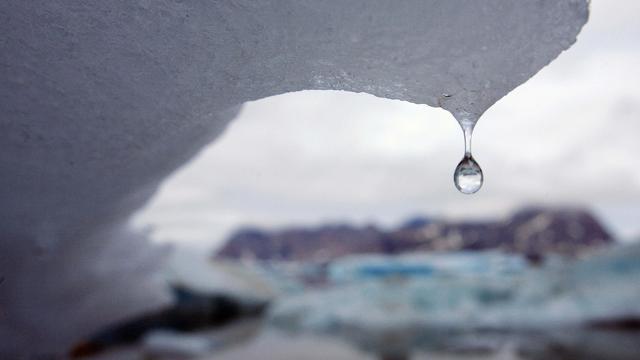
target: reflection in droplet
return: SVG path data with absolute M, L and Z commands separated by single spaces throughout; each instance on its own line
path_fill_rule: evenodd
M 465 194 L 472 194 L 476 192 L 482 187 L 483 181 L 483 175 L 482 170 L 479 165 L 474 159 L 471 152 L 471 141 L 474 127 L 477 121 L 477 117 L 471 117 L 467 114 L 457 119 L 463 131 L 465 143 L 465 154 L 463 158 L 457 166 L 454 173 L 454 184 L 459 191 Z
M 465 155 L 456 168 L 454 174 L 454 182 L 457 189 L 464 194 L 472 194 L 478 191 L 482 187 L 483 179 L 483 174 L 481 169 L 477 162 L 470 156 Z

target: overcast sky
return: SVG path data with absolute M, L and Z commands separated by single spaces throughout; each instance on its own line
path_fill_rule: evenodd
M 452 173 L 463 153 L 462 133 L 452 116 L 441 109 L 378 98 L 365 94 L 311 91 L 280 95 L 247 104 L 239 116 L 219 139 L 166 182 L 154 200 L 136 217 L 136 225 L 154 225 L 154 239 L 204 247 L 217 246 L 231 230 L 242 224 L 278 226 L 296 223 L 315 224 L 334 221 L 376 222 L 385 225 L 393 225 L 411 215 L 422 214 L 434 216 L 488 218 L 504 216 L 515 208 L 527 204 L 578 204 L 592 208 L 620 238 L 640 236 L 640 111 L 640 0 L 613 1 L 595 0 L 592 4 L 591 19 L 579 36 L 577 43 L 549 66 L 494 105 L 477 124 L 472 149 L 485 174 L 485 186 L 473 196 L 459 194 L 452 183 Z

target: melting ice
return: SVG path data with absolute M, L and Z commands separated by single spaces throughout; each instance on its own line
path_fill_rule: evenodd
M 543 267 L 532 266 L 519 256 L 491 252 L 487 253 L 428 254 L 393 257 L 375 256 L 361 256 L 344 259 L 330 266 L 329 274 L 335 286 L 327 290 L 317 290 L 285 298 L 276 305 L 271 314 L 272 322 L 280 327 L 296 331 L 302 330 L 348 337 L 356 333 L 359 341 L 371 341 L 371 346 L 387 335 L 394 334 L 405 341 L 432 347 L 459 341 L 453 334 L 466 335 L 475 331 L 485 334 L 487 329 L 503 332 L 517 333 L 557 331 L 561 329 L 586 329 L 603 320 L 640 317 L 640 284 L 637 280 L 640 276 L 640 243 L 610 249 L 588 259 L 568 263 L 551 257 Z

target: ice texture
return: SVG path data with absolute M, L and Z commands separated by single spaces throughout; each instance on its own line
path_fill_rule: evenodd
M 60 0 L 0 1 L 0 250 L 0 339 L 0 354 L 24 350 L 46 353 L 62 351 L 74 340 L 108 321 L 143 308 L 156 306 L 164 301 L 162 286 L 146 286 L 156 260 L 142 236 L 126 228 L 129 217 L 151 197 L 163 179 L 221 133 L 243 102 L 303 89 L 327 89 L 364 92 L 383 97 L 443 107 L 457 116 L 478 115 L 514 88 L 528 79 L 572 44 L 588 16 L 588 0 L 486 0 L 336 1 L 332 0 L 202 1 L 156 0 L 80 2 Z
M 490 253 L 389 257 L 355 257 L 332 265 L 330 271 L 337 286 L 328 290 L 322 289 L 300 295 L 291 296 L 280 301 L 271 312 L 271 320 L 275 325 L 294 332 L 307 331 L 344 337 L 366 347 L 389 346 L 388 338 L 400 339 L 398 352 L 405 352 L 411 347 L 454 347 L 468 335 L 488 331 L 518 333 L 543 333 L 561 330 L 581 331 L 598 322 L 625 319 L 637 319 L 640 315 L 640 244 L 634 244 L 606 250 L 590 258 L 572 263 L 553 261 L 541 269 L 527 266 L 515 256 Z M 430 273 L 422 272 L 407 273 L 403 270 L 417 266 L 433 269 Z M 379 269 L 375 276 L 371 276 L 373 269 Z

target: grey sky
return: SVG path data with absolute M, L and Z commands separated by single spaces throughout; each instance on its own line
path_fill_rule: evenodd
M 640 162 L 636 157 L 640 152 L 640 95 L 636 87 L 640 80 L 640 22 L 640 1 L 596 1 L 592 3 L 591 18 L 573 47 L 533 78 L 494 105 L 478 123 L 474 136 L 473 153 L 485 172 L 485 186 L 477 195 L 467 196 L 457 193 L 452 182 L 452 173 L 463 152 L 462 134 L 453 117 L 443 110 L 360 94 L 337 92 L 304 92 L 281 95 L 248 104 L 222 137 L 166 182 L 152 203 L 138 215 L 135 223 L 155 225 L 155 239 L 201 246 L 211 246 L 219 243 L 230 230 L 241 224 L 277 225 L 348 220 L 393 224 L 413 214 L 455 217 L 498 217 L 523 204 L 581 204 L 592 207 L 619 236 L 628 237 L 640 234 Z

